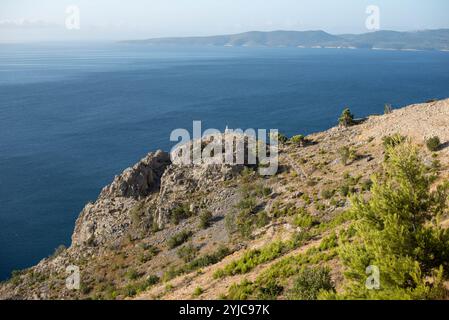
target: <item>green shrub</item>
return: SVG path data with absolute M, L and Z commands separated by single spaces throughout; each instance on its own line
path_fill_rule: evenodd
M 17 286 L 21 281 L 21 275 L 23 275 L 24 271 L 22 270 L 14 270 L 11 272 L 11 276 L 10 281 L 14 286 Z
M 162 230 L 162 229 L 159 225 L 154 218 L 153 219 L 150 223 L 150 228 L 151 232 L 156 233 Z
M 371 179 L 367 179 L 363 181 L 362 180 L 361 187 L 362 191 L 370 191 L 370 190 L 372 186 L 372 184 L 373 184 Z
M 255 249 L 247 251 L 240 259 L 233 261 L 224 267 L 223 269 L 216 272 L 215 277 L 220 277 L 233 275 L 240 274 L 244 274 L 250 271 L 258 265 L 275 259 L 280 256 L 284 253 L 289 249 L 288 245 L 282 242 L 275 242 L 260 249 Z
M 436 136 L 431 138 L 430 138 L 426 140 L 426 145 L 429 151 L 434 152 L 439 150 L 441 143 L 440 138 Z
M 243 170 L 241 171 L 242 183 L 246 184 L 250 183 L 253 178 L 254 178 L 255 174 L 254 170 L 252 168 L 245 166 Z
M 187 271 L 187 272 L 199 269 L 217 263 L 230 254 L 231 252 L 228 248 L 222 245 L 220 245 L 216 251 L 214 253 L 205 255 L 196 259 L 192 261 L 183 268 L 183 271 Z
M 261 197 L 266 197 L 272 194 L 272 189 L 268 187 L 264 187 L 262 184 L 258 184 L 256 185 L 255 185 L 253 194 L 256 196 Z
M 237 213 L 233 211 L 231 211 L 225 215 L 225 227 L 228 233 L 231 234 L 235 233 L 237 229 L 236 222 L 236 217 Z
M 127 271 L 125 277 L 126 275 L 126 278 L 130 280 L 134 280 L 138 279 L 141 276 L 135 269 L 131 269 Z
M 319 295 L 323 291 L 335 291 L 335 288 L 331 278 L 329 269 L 322 267 L 316 267 L 314 268 L 302 268 L 294 282 L 292 290 L 290 292 L 290 298 L 293 300 L 317 300 Z
M 80 285 L 80 291 L 82 295 L 88 295 L 93 290 L 92 286 L 89 285 L 85 283 L 81 282 Z
M 316 222 L 311 215 L 306 212 L 304 213 L 300 213 L 295 216 L 293 222 L 293 224 L 301 228 L 303 228 L 307 229 L 312 227 Z
M 399 134 L 395 134 L 393 135 L 387 136 L 382 139 L 383 140 L 383 144 L 385 149 L 397 146 L 401 144 L 406 141 L 406 137 L 403 136 Z
M 138 246 L 144 251 L 141 253 L 140 252 L 139 258 L 140 262 L 144 263 L 149 261 L 160 252 L 158 248 L 154 246 L 149 244 L 142 243 Z
M 155 276 L 156 275 L 152 275 L 147 278 L 147 279 L 129 284 L 121 290 L 123 295 L 126 297 L 133 297 L 138 294 L 145 291 L 146 290 L 160 281 L 159 277 Z M 112 298 L 110 299 L 115 299 L 118 294 L 115 289 L 113 285 L 112 285 L 108 288 L 104 290 L 107 291 L 107 292 L 106 296 Z
M 138 292 L 137 293 L 137 289 L 134 285 L 130 284 L 123 289 L 123 294 L 127 297 L 134 297 Z
M 321 191 L 321 195 L 324 199 L 328 199 L 327 200 L 332 198 L 334 194 L 334 190 L 330 189 L 324 189 Z
M 321 251 L 325 251 L 338 246 L 338 239 L 335 231 L 328 236 L 323 239 L 320 244 L 319 249 Z
M 153 260 L 151 259 L 155 256 L 154 255 L 145 253 L 140 253 L 138 257 L 139 261 L 139 262 L 144 263 L 149 262 L 147 261 Z
M 194 289 L 193 296 L 194 297 L 198 297 L 204 292 L 202 288 L 201 287 L 197 287 Z
M 357 159 L 357 155 L 355 150 L 354 149 L 347 146 L 345 146 L 338 149 L 338 153 L 340 157 L 342 164 L 346 166 L 347 165 L 349 160 L 353 161 L 353 160 Z
M 232 252 L 226 247 L 221 244 L 214 253 L 205 255 L 194 260 L 177 269 L 172 266 L 170 266 L 164 274 L 163 279 L 164 281 L 168 281 L 182 274 L 194 271 L 207 266 L 217 263 Z
M 140 224 L 145 213 L 145 204 L 143 201 L 139 201 L 130 211 L 131 223 L 134 228 L 138 227 Z
M 259 300 L 276 300 L 278 296 L 282 294 L 284 288 L 278 284 L 275 280 L 272 280 L 262 286 L 258 287 L 256 293 L 256 299 Z
M 257 204 L 256 205 L 256 200 L 252 197 L 247 197 L 247 198 L 240 200 L 238 204 L 235 206 L 239 209 L 248 209 L 249 211 L 253 211 Z
M 170 219 L 173 224 L 177 225 L 183 220 L 188 218 L 192 216 L 192 212 L 190 212 L 188 205 L 184 204 L 175 208 L 170 211 Z
M 253 283 L 245 279 L 240 283 L 231 285 L 231 286 L 228 291 L 227 299 L 232 300 L 247 300 L 252 295 L 254 290 L 253 285 Z
M 305 203 L 306 204 L 308 205 L 311 204 L 312 201 L 309 195 L 305 193 L 301 196 L 301 198 Z
M 349 108 L 345 108 L 342 113 L 339 119 L 339 125 L 344 127 L 348 127 L 353 125 L 355 124 L 354 119 L 354 117 Z
M 111 300 L 115 300 L 117 297 L 119 293 L 113 284 L 108 284 L 103 290 L 102 288 L 103 293 L 101 299 Z
M 151 251 L 157 253 L 158 251 L 158 249 L 154 246 L 148 243 L 142 242 L 140 244 L 139 242 L 139 247 L 144 251 Z
M 326 210 L 326 205 L 320 202 L 315 202 L 315 206 L 314 204 L 316 210 L 322 212 Z
M 175 268 L 174 266 L 170 266 L 164 273 L 162 278 L 163 282 L 165 282 L 169 281 L 178 276 L 182 274 L 182 270 L 180 269 Z
M 278 136 L 279 142 L 282 143 L 286 143 L 288 140 L 287 136 L 283 135 L 285 134 L 279 133 Z
M 198 249 L 191 244 L 189 244 L 182 247 L 177 251 L 178 257 L 182 259 L 183 261 L 187 263 L 193 261 L 197 255 L 198 253 Z
M 169 239 L 167 243 L 169 248 L 172 249 L 177 247 L 186 242 L 193 234 L 191 231 L 181 231 L 181 232 L 175 235 Z
M 269 224 L 270 220 L 269 216 L 268 215 L 265 211 L 261 211 L 257 214 L 256 221 L 256 226 L 259 228 L 261 228 Z
M 152 286 L 160 282 L 160 278 L 154 275 L 151 275 L 146 279 L 142 281 L 139 281 L 129 284 L 122 289 L 121 292 L 125 297 L 133 297 L 140 293 L 145 291 Z M 118 293 L 112 284 L 109 288 L 102 290 L 107 292 L 106 293 L 106 298 L 114 300 L 117 297 Z
M 255 226 L 254 222 L 255 218 L 255 216 L 251 211 L 247 210 L 241 210 L 237 215 L 235 221 L 236 228 L 240 235 L 244 238 L 250 238 Z
M 258 215 L 254 214 L 254 211 L 256 207 L 256 203 L 253 197 L 247 199 L 241 200 L 237 206 L 241 210 L 237 212 L 233 211 L 227 214 L 225 218 L 225 226 L 230 234 L 237 232 L 244 238 L 249 238 L 257 225 Z
M 356 192 L 355 191 L 355 189 L 349 185 L 348 184 L 344 184 L 339 188 L 340 194 L 341 196 L 346 197 L 352 193 Z
M 275 140 L 277 137 L 278 141 L 278 142 L 282 144 L 287 142 L 288 140 L 288 138 L 283 134 L 279 132 L 276 134 L 270 134 L 270 139 L 271 139 Z
M 293 136 L 290 140 L 293 144 L 295 144 L 299 146 L 303 146 L 305 142 L 305 137 L 302 135 L 297 135 Z
M 440 160 L 436 159 L 434 159 L 431 164 L 430 169 L 430 171 L 435 173 L 439 172 L 442 166 Z
M 296 248 L 300 247 L 305 244 L 305 243 L 311 239 L 311 235 L 308 231 L 302 230 L 299 232 L 295 232 L 293 236 L 292 235 L 291 246 L 292 248 Z
M 211 224 L 212 214 L 210 211 L 203 211 L 200 216 L 200 221 L 199 226 L 201 229 L 205 229 L 209 228 Z
M 148 286 L 152 286 L 158 283 L 159 283 L 160 279 L 158 276 L 154 275 L 150 275 L 146 280 L 147 287 Z
M 345 173 L 344 176 L 345 181 L 343 182 L 345 183 L 349 186 L 352 187 L 356 186 L 360 181 L 362 179 L 362 175 L 359 175 L 354 177 L 349 174 L 350 173 Z
M 350 151 L 349 147 L 345 146 L 338 149 L 338 153 L 340 157 L 340 159 L 343 165 L 347 165 L 350 155 Z
M 384 114 L 391 114 L 393 112 L 393 108 L 391 104 L 385 104 L 384 109 Z
M 263 190 L 263 196 L 266 197 L 270 196 L 272 193 L 273 192 L 271 188 L 269 187 L 264 187 Z

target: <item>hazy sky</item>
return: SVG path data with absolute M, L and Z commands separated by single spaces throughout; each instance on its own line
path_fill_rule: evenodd
M 380 29 L 399 30 L 410 30 L 444 28 L 449 28 L 449 0 L 278 0 L 117 0 L 0 0 L 0 42 L 95 40 L 114 40 L 172 36 L 205 35 L 235 33 L 253 30 L 313 30 L 320 29 L 333 33 L 356 33 L 367 32 L 365 21 L 367 17 L 366 8 L 370 5 L 377 5 L 380 9 Z M 65 26 L 68 15 L 65 10 L 72 4 L 79 8 L 80 30 L 68 30 Z

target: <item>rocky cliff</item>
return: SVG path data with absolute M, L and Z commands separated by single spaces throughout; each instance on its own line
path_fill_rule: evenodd
M 0 298 L 51 299 L 89 298 L 116 299 L 133 297 L 170 299 L 191 298 L 196 288 L 202 288 L 193 297 L 214 299 L 226 294 L 231 286 L 243 280 L 253 280 L 276 263 L 303 253 L 312 246 L 319 246 L 323 239 L 346 224 L 343 216 L 349 205 L 348 192 L 369 196 L 369 176 L 380 170 L 384 157 L 382 143 L 384 137 L 397 133 L 411 137 L 415 143 L 422 145 L 424 159 L 430 165 L 438 160 L 439 179 L 447 179 L 449 161 L 447 143 L 449 139 L 449 99 L 410 106 L 386 115 L 370 117 L 360 124 L 347 128 L 335 127 L 327 131 L 307 136 L 305 144 L 285 143 L 280 146 L 280 167 L 277 175 L 269 177 L 259 176 L 256 171 L 245 165 L 180 165 L 171 163 L 169 154 L 162 151 L 150 153 L 135 165 L 114 178 L 113 182 L 104 188 L 95 202 L 87 204 L 77 220 L 72 238 L 72 245 L 66 249 L 61 248 L 32 268 L 15 273 L 10 280 L 0 285 Z M 307 212 L 314 224 L 322 226 L 310 238 L 293 248 L 280 250 L 276 255 L 243 272 L 224 277 L 217 277 L 216 273 L 254 250 L 289 239 L 305 228 L 297 221 L 298 212 Z M 81 286 L 77 291 L 66 288 L 67 266 L 78 266 L 81 274 Z M 424 146 L 426 139 L 438 135 L 443 144 L 438 152 L 430 153 Z M 340 266 L 336 256 L 329 256 L 336 284 L 341 280 Z M 343 147 L 349 147 L 355 155 L 343 163 L 339 150 Z

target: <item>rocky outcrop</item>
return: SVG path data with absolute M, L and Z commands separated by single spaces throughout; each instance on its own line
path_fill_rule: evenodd
M 74 232 L 72 236 L 72 247 L 86 246 L 93 247 L 119 239 L 127 232 L 131 223 L 130 211 L 137 203 L 141 199 L 150 195 L 151 193 L 159 191 L 162 175 L 171 163 L 169 154 L 161 151 L 149 154 L 135 165 L 127 169 L 120 175 L 115 177 L 114 181 L 103 189 L 98 199 L 95 203 L 90 203 L 85 206 L 77 220 Z
M 223 181 L 231 179 L 239 174 L 245 166 L 241 165 L 211 164 L 189 165 L 171 164 L 170 154 L 160 151 L 149 154 L 135 165 L 114 178 L 113 182 L 104 188 L 96 202 L 87 204 L 82 211 L 77 221 L 72 238 L 72 248 L 83 247 L 97 247 L 118 241 L 128 234 L 132 223 L 132 212 L 140 203 L 145 202 L 141 218 L 146 220 L 148 224 L 155 223 L 161 228 L 170 221 L 172 211 L 177 207 L 187 205 L 194 213 L 198 208 L 207 206 L 212 202 L 225 201 L 223 192 L 217 192 L 217 184 Z M 204 194 L 200 202 L 192 198 L 192 194 Z M 151 206 L 155 210 L 150 210 Z
M 119 197 L 132 198 L 138 199 L 146 196 L 159 187 L 161 178 L 166 169 L 171 163 L 169 154 L 159 150 L 157 152 L 148 154 L 147 156 L 132 167 L 127 169 L 120 175 L 115 177 L 114 181 L 103 189 L 100 195 L 100 199 L 111 199 Z
M 226 131 L 220 137 L 219 144 L 215 145 L 216 137 L 210 136 L 203 136 L 200 144 L 198 140 L 191 141 L 176 149 L 172 153 L 173 164 L 169 166 L 162 176 L 160 191 L 155 202 L 156 212 L 155 221 L 161 229 L 169 222 L 172 210 L 178 206 L 188 206 L 194 214 L 201 208 L 208 208 L 215 203 L 227 203 L 227 197 L 233 197 L 220 188 L 222 182 L 236 178 L 246 166 L 257 167 L 257 155 L 254 159 L 254 163 L 250 163 L 249 158 L 251 142 L 255 148 L 257 142 L 253 138 L 240 133 Z M 195 148 L 201 146 L 202 155 L 201 164 L 190 164 L 180 160 L 179 155 L 189 150 L 190 160 Z M 214 149 L 222 151 L 215 154 Z
M 129 213 L 136 203 L 135 199 L 129 198 L 116 198 L 112 200 L 101 198 L 94 203 L 90 203 L 85 206 L 77 220 L 72 238 L 72 247 L 94 247 L 111 242 L 122 237 L 128 229 L 131 223 L 131 219 Z
M 188 204 L 192 212 L 198 211 L 200 207 L 208 207 L 213 202 L 221 201 L 223 194 L 218 186 L 224 181 L 229 180 L 237 176 L 243 169 L 243 165 L 216 165 L 192 165 L 188 166 L 178 165 L 173 165 L 168 168 L 164 174 L 161 181 L 161 189 L 156 201 L 157 212 L 155 217 L 157 224 L 161 227 L 168 223 L 171 216 L 171 211 L 177 206 L 184 204 Z M 193 194 L 204 195 L 199 199 L 192 198 Z

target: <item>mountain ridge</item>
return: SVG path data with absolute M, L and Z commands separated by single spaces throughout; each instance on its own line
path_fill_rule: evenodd
M 449 50 L 449 29 L 436 29 L 432 30 L 425 30 L 401 32 L 400 31 L 384 30 L 359 34 L 345 34 L 335 35 L 321 30 L 299 31 L 278 30 L 272 31 L 252 31 L 234 34 L 207 36 L 179 37 L 171 37 L 153 38 L 141 40 L 129 40 L 123 41 L 120 43 L 135 44 L 158 45 L 192 45 L 254 47 L 321 47 L 344 48 L 377 49 L 414 50 Z

